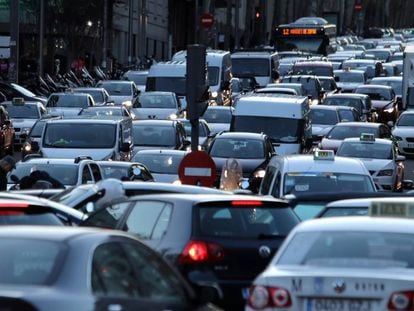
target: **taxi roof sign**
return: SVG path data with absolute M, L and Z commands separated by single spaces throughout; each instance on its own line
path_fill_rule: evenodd
M 360 137 L 360 141 L 369 142 L 375 142 L 375 135 L 371 133 L 361 133 Z
M 378 217 L 391 217 L 410 218 L 414 218 L 414 204 L 410 204 L 405 202 L 373 202 L 370 207 L 368 213 L 369 216 Z
M 12 100 L 12 104 L 15 105 L 24 105 L 25 101 L 24 98 L 20 97 L 14 97 Z
M 322 150 L 316 149 L 314 152 L 314 160 L 330 160 L 330 161 L 334 160 L 335 156 L 335 154 L 333 150 Z

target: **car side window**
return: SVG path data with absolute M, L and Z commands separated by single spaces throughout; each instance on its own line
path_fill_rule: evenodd
M 90 166 L 93 176 L 93 177 L 95 181 L 96 182 L 102 179 L 101 171 L 100 170 L 98 166 L 99 165 L 97 165 L 93 163 L 91 163 Z
M 93 182 L 93 179 L 90 171 L 88 166 L 86 165 L 85 165 L 82 170 L 82 184 L 87 184 L 85 183 Z
M 139 278 L 135 275 L 133 266 L 129 261 L 126 253 L 122 246 L 118 243 L 110 242 L 101 245 L 96 248 L 93 256 L 92 267 L 92 290 L 95 295 L 100 295 L 120 297 L 139 297 L 142 290 L 145 290 L 145 286 L 138 287 Z
M 133 206 L 125 224 L 125 230 L 137 236 L 142 239 L 161 239 L 166 232 L 172 213 L 172 205 L 168 203 L 160 201 L 138 201 Z
M 272 166 L 268 166 L 268 167 L 266 170 L 266 172 L 264 177 L 262 181 L 260 193 L 264 195 L 268 195 L 269 194 L 270 186 L 273 180 L 276 169 Z
M 280 197 L 281 193 L 280 192 L 281 176 L 280 171 L 278 171 L 276 177 L 275 176 L 275 181 L 273 185 L 272 192 L 271 194 L 276 198 Z

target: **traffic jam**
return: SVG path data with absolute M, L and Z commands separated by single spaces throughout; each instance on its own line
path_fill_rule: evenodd
M 110 78 L 102 71 L 92 79 L 94 84 L 64 87 L 45 81 L 51 91 L 46 96 L 14 83 L 0 82 L 0 90 L 7 99 L 0 104 L 1 141 L 0 178 L 0 310 L 44 311 L 67 310 L 239 310 L 366 311 L 389 310 L 414 310 L 414 210 L 412 202 L 414 183 L 406 166 L 414 152 L 414 34 L 412 30 L 381 29 L 381 35 L 362 37 L 354 35 L 336 36 L 336 26 L 319 17 L 305 17 L 276 28 L 275 46 L 230 52 L 193 44 L 175 53 L 169 61 L 154 62 L 147 70 L 129 70 L 119 79 Z

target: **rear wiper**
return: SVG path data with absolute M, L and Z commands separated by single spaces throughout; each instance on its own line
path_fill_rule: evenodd
M 262 239 L 270 239 L 281 238 L 285 238 L 286 236 L 287 235 L 275 234 L 267 234 L 261 233 L 257 235 L 257 239 L 261 240 Z

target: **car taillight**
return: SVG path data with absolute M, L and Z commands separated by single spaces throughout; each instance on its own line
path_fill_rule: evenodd
M 183 251 L 179 259 L 179 263 L 182 264 L 195 263 L 210 262 L 221 261 L 224 257 L 224 252 L 221 246 L 214 243 L 209 243 L 202 241 L 190 241 L 186 246 Z
M 396 292 L 392 293 L 388 303 L 388 309 L 391 310 L 413 310 L 414 304 L 414 291 L 405 291 L 403 292 Z
M 279 308 L 288 308 L 292 306 L 292 301 L 288 290 L 278 287 L 270 287 L 258 285 L 256 286 L 252 286 L 247 303 L 251 308 L 258 310 L 270 307 Z
M 233 200 L 235 201 L 231 201 L 231 205 L 234 206 L 253 206 L 259 206 L 263 204 L 263 202 L 258 200 Z

